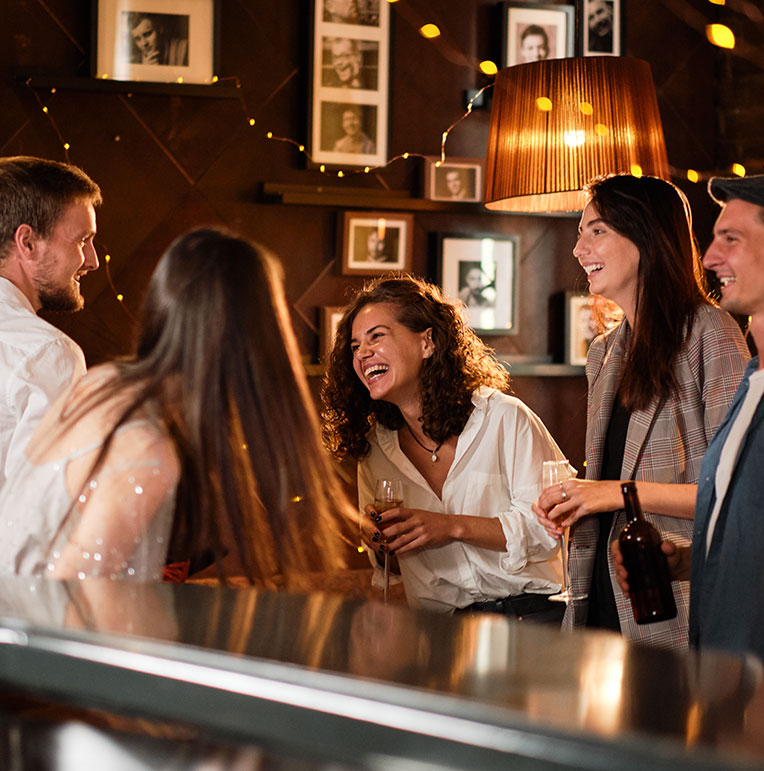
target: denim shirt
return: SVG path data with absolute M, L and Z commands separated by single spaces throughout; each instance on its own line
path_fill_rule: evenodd
M 752 652 L 764 660 L 764 548 L 764 398 L 757 406 L 749 426 L 741 442 L 726 495 L 722 504 L 709 549 L 706 555 L 706 537 L 710 518 L 715 502 L 715 475 L 725 442 L 748 391 L 750 375 L 758 368 L 758 357 L 754 357 L 749 364 L 728 412 L 704 455 L 698 486 L 692 552 L 689 639 L 695 647 L 720 649 L 740 654 Z

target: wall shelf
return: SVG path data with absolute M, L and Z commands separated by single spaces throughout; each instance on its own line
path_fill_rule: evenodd
M 125 81 L 74 76 L 40 75 L 19 72 L 14 75 L 14 81 L 32 88 L 48 89 L 81 90 L 97 92 L 130 93 L 143 93 L 169 96 L 202 97 L 222 99 L 230 99 L 241 98 L 240 89 L 233 86 L 214 84 L 165 83 L 136 81 Z

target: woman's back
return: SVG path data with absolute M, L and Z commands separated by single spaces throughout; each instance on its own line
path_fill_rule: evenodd
M 97 470 L 92 471 L 105 439 L 118 420 L 133 389 L 122 389 L 81 410 L 97 389 L 108 384 L 116 375 L 115 367 L 99 367 L 87 374 L 55 403 L 32 437 L 26 455 L 0 494 L 0 572 L 65 578 L 101 576 L 150 580 L 160 578 L 165 560 L 175 502 L 175 490 L 180 471 L 175 449 L 151 403 L 145 405 L 117 429 Z

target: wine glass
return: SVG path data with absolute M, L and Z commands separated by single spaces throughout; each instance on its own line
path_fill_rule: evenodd
M 569 528 L 565 528 L 561 537 L 561 550 L 563 574 L 563 585 L 560 593 L 549 596 L 549 600 L 567 602 L 585 599 L 588 595 L 584 593 L 575 593 L 571 590 L 568 561 Z M 567 480 L 574 477 L 576 472 L 572 468 L 567 459 L 543 462 L 542 482 L 543 490 L 551 486 L 558 485 Z
M 388 510 L 399 507 L 403 505 L 402 482 L 398 479 L 377 479 L 375 484 L 374 509 L 378 515 Z M 384 603 L 388 603 L 389 583 L 389 548 L 386 546 L 384 557 L 383 598 Z M 382 535 L 381 540 L 383 544 L 387 544 L 386 539 Z

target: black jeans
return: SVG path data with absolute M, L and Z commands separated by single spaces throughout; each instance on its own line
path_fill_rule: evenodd
M 501 599 L 474 603 L 468 606 L 455 610 L 455 614 L 470 613 L 496 613 L 515 618 L 521 621 L 525 620 L 534 622 L 561 625 L 566 606 L 564 602 L 550 601 L 548 595 L 524 593 L 520 595 L 511 596 Z

